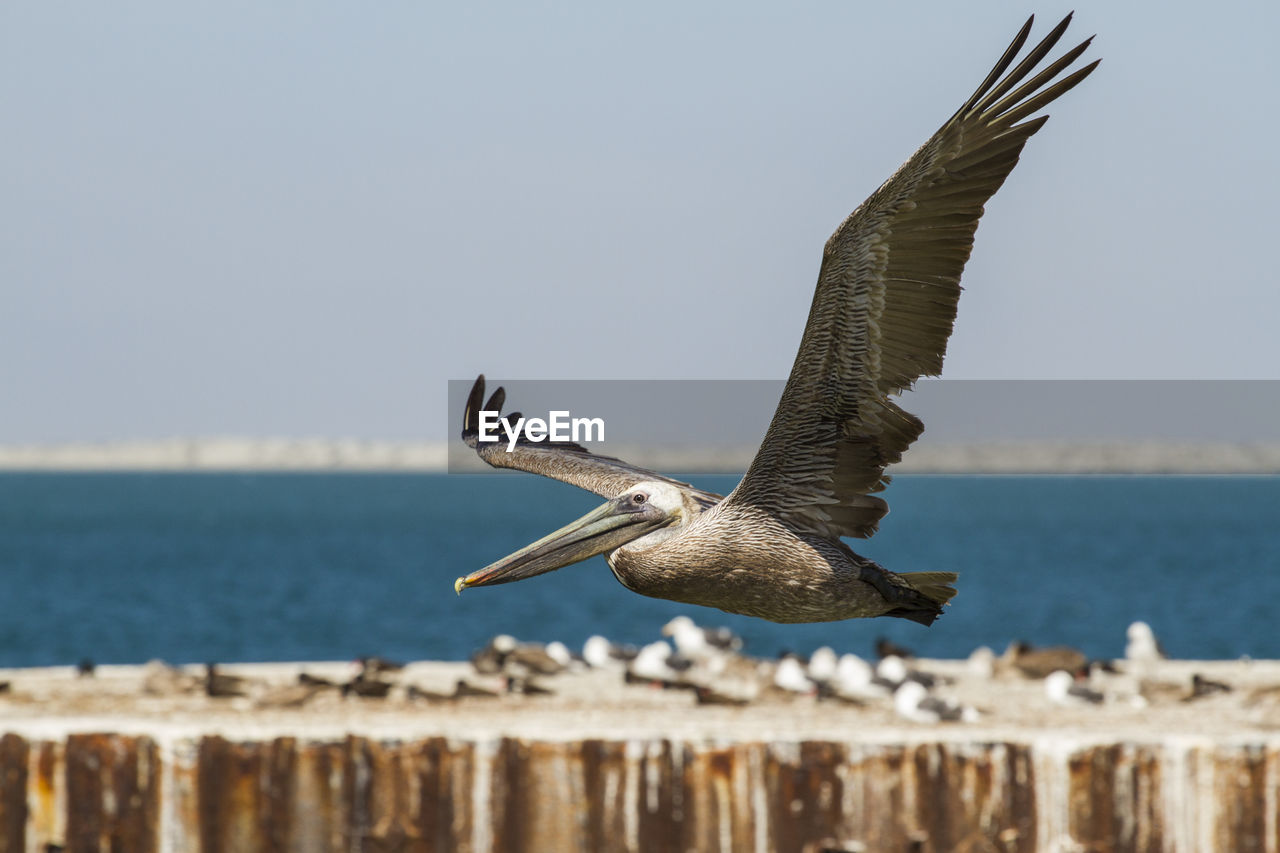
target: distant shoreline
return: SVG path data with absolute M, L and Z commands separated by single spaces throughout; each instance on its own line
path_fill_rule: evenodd
M 164 440 L 36 445 L 0 445 L 0 471 L 245 471 L 454 472 L 490 470 L 461 446 L 451 448 L 449 443 L 316 439 L 181 438 Z M 1280 443 L 1132 442 L 1097 442 L 1021 441 L 965 444 L 919 444 L 891 469 L 893 473 L 976 474 L 1141 474 L 1280 475 Z M 609 447 L 601 451 L 656 470 L 676 472 L 741 473 L 750 462 L 755 448 Z

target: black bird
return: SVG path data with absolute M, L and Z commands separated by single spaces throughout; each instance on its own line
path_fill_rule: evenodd
M 490 639 L 486 645 L 471 656 L 470 661 L 477 673 L 488 675 L 498 674 L 502 671 L 508 656 L 515 650 L 517 643 L 513 636 L 503 634 L 499 634 Z
M 362 671 L 354 678 L 343 685 L 341 691 L 343 696 L 354 695 L 364 698 L 386 698 L 394 684 L 369 675 Z
M 1192 677 L 1191 693 L 1182 700 L 1188 702 L 1219 692 L 1231 692 L 1233 688 L 1228 684 L 1212 680 L 1195 673 Z
M 553 675 L 563 672 L 567 667 L 567 661 L 556 657 L 548 652 L 547 647 L 538 643 L 524 643 L 516 646 L 506 658 L 504 665 L 513 667 L 539 675 Z
M 476 697 L 481 698 L 492 698 L 500 696 L 507 687 L 504 679 L 500 687 L 491 682 L 487 683 L 474 681 L 466 679 L 458 679 L 455 686 L 454 698 Z
M 297 680 L 299 684 L 311 686 L 326 687 L 334 687 L 338 686 L 332 681 L 321 677 L 314 676 L 304 671 L 299 673 Z
M 886 657 L 893 656 L 905 659 L 911 659 L 915 657 L 913 650 L 896 644 L 887 638 L 882 636 L 877 638 L 875 642 L 875 653 L 878 659 L 882 659 Z
M 238 676 L 230 675 L 219 672 L 215 663 L 207 663 L 204 686 L 206 695 L 215 698 L 228 698 L 246 696 L 247 680 Z
M 1047 675 L 1044 679 L 1045 692 L 1050 701 L 1057 705 L 1068 706 L 1081 706 L 1102 704 L 1105 700 L 1104 694 L 1076 681 L 1076 676 L 1065 670 L 1055 670 Z

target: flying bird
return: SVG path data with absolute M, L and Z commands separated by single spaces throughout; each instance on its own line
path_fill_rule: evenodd
M 617 580 L 636 593 L 783 622 L 816 622 L 891 615 L 930 625 L 955 593 L 952 571 L 895 573 L 854 552 L 841 537 L 869 538 L 889 507 L 877 494 L 890 482 L 886 471 L 921 434 L 924 424 L 891 400 L 922 376 L 940 374 L 961 290 L 959 283 L 984 206 L 1015 166 L 1025 143 L 1049 118 L 1037 113 L 1090 74 L 1098 61 L 1064 74 L 1089 46 L 1090 39 L 1040 67 L 1071 21 L 1069 15 L 1019 61 L 1034 20 L 1029 19 L 980 86 L 925 144 L 838 227 L 825 246 L 810 314 L 788 382 L 758 453 L 738 486 L 726 498 L 569 442 L 479 442 L 480 412 L 501 414 L 506 392 L 499 387 L 485 403 L 485 377 L 477 379 L 466 406 L 462 437 L 491 466 L 529 471 L 576 485 L 608 499 L 602 507 L 517 552 L 455 581 L 455 591 L 522 580 L 604 553 Z

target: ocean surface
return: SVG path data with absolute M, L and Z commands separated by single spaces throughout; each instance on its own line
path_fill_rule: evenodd
M 1280 478 L 899 476 L 885 494 L 893 509 L 871 541 L 851 541 L 854 549 L 897 571 L 958 570 L 960 593 L 932 628 L 886 618 L 807 625 L 781 625 L 639 596 L 620 587 L 601 557 L 520 583 L 453 594 L 453 579 L 518 549 L 598 505 L 599 499 L 569 486 L 526 475 L 318 474 L 122 474 L 0 473 L 0 667 L 72 664 L 86 657 L 101 663 L 305 660 L 340 660 L 370 653 L 406 659 L 463 659 L 497 632 L 527 640 L 560 640 L 576 649 L 594 632 L 637 645 L 659 638 L 661 625 L 680 612 L 705 625 L 728 625 L 745 637 L 747 652 L 769 657 L 785 649 L 806 653 L 823 644 L 869 657 L 875 639 L 883 635 L 931 657 L 963 657 L 980 644 L 1001 651 L 1014 638 L 1042 644 L 1070 643 L 1099 658 L 1122 655 L 1127 624 L 1138 619 L 1150 622 L 1171 656 L 1186 658 L 1280 658 Z M 736 477 L 686 475 L 701 487 L 727 493 Z

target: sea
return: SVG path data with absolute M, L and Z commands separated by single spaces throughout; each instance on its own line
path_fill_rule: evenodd
M 1138 619 L 1150 624 L 1172 658 L 1280 658 L 1280 477 L 1086 476 L 899 476 L 884 494 L 892 509 L 873 539 L 849 541 L 853 549 L 897 571 L 946 570 L 959 572 L 958 595 L 931 628 L 892 618 L 788 626 L 635 595 L 618 584 L 601 557 L 518 583 L 454 593 L 453 579 L 498 559 L 591 510 L 601 499 L 564 484 L 514 472 L 488 475 L 333 473 L 0 473 L 0 667 L 65 665 L 88 659 L 100 664 L 347 660 L 367 654 L 407 660 L 463 660 L 499 632 L 527 641 L 559 640 L 576 650 L 593 633 L 637 646 L 660 638 L 661 625 L 682 612 L 705 626 L 728 626 L 742 636 L 747 653 L 766 657 L 825 646 L 870 657 L 876 639 L 883 636 L 928 657 L 963 658 L 984 644 L 999 653 L 1014 639 L 1041 645 L 1069 644 L 1099 659 L 1122 656 L 1127 625 Z M 736 476 L 684 474 L 684 479 L 727 494 Z

